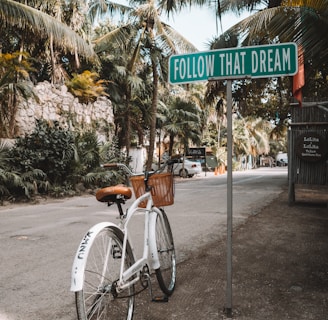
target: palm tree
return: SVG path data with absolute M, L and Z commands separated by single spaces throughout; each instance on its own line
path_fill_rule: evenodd
M 97 57 L 91 45 L 87 43 L 84 39 L 75 32 L 68 26 L 55 18 L 47 14 L 27 5 L 11 0 L 0 0 L 0 21 L 6 28 L 10 27 L 17 31 L 18 29 L 21 34 L 28 34 L 29 31 L 34 35 L 34 39 L 29 39 L 32 41 L 41 39 L 46 40 L 46 39 L 58 47 L 73 53 L 77 52 L 87 59 L 93 60 L 97 60 Z
M 216 104 L 211 103 L 210 107 L 209 114 L 207 118 L 207 127 L 209 127 L 209 124 L 213 124 L 215 127 L 216 137 L 215 144 L 213 150 L 219 162 L 223 162 L 222 157 L 221 146 L 222 148 L 222 132 L 223 132 L 222 128 L 227 126 L 226 119 L 226 103 L 223 97 L 220 97 L 217 102 Z
M 173 150 L 176 138 L 179 140 L 178 149 L 183 149 L 183 153 L 186 154 L 188 150 L 190 142 L 196 144 L 200 143 L 202 130 L 201 123 L 201 116 L 202 110 L 195 102 L 188 92 L 184 94 L 180 91 L 179 93 L 168 99 L 165 104 L 161 102 L 161 114 L 159 117 L 162 121 L 162 129 L 165 131 L 169 138 L 169 151 L 168 149 L 169 156 L 173 156 Z
M 114 108 L 115 124 L 115 134 L 119 139 L 120 146 L 125 146 L 128 156 L 135 131 L 137 133 L 139 145 L 143 144 L 143 139 L 144 131 L 148 122 L 149 98 L 151 83 L 149 83 L 149 68 L 146 64 L 136 63 L 131 69 L 131 53 L 135 48 L 135 40 L 136 34 L 134 29 L 128 30 L 129 29 L 119 31 L 125 34 L 124 41 L 118 41 L 118 40 L 108 43 L 106 51 L 100 53 L 100 57 L 102 64 L 102 78 L 108 80 L 108 90 Z M 96 33 L 101 35 L 104 32 L 98 29 Z M 112 32 L 105 28 L 105 34 Z M 101 30 L 105 27 L 101 25 Z
M 211 49 L 216 49 L 228 47 L 255 45 L 282 42 L 295 42 L 303 48 L 306 76 L 315 78 L 324 68 L 328 55 L 328 41 L 326 35 L 328 31 L 328 21 L 327 0 L 311 1 L 273 0 L 264 1 L 254 0 L 247 1 L 239 0 L 232 1 L 228 0 L 220 0 L 219 5 L 219 15 L 232 11 L 238 14 L 244 10 L 254 13 L 228 30 L 211 44 Z M 240 90 L 233 93 L 234 97 L 242 92 L 244 101 L 239 101 L 243 115 L 250 114 L 246 109 L 247 105 L 251 105 L 250 111 L 259 114 L 263 117 L 273 117 L 277 111 L 283 121 L 275 128 L 283 130 L 290 106 L 286 98 L 286 90 L 292 86 L 289 78 L 279 78 L 274 86 L 271 80 L 265 80 L 259 79 L 255 81 L 239 81 Z M 213 102 L 226 90 L 222 81 L 208 83 L 207 101 Z M 256 105 L 265 107 L 261 109 L 254 107 L 254 102 L 250 103 L 250 92 L 256 87 L 256 96 L 261 97 L 261 92 L 270 91 L 270 103 L 276 99 L 276 103 L 264 104 L 259 100 Z M 311 81 L 307 80 L 303 92 L 310 92 L 306 87 L 311 85 Z M 274 87 L 276 92 L 271 92 Z
M 248 117 L 246 118 L 240 118 L 234 120 L 234 133 L 233 137 L 234 153 L 237 158 L 246 155 L 252 155 L 254 163 L 253 162 L 253 166 L 257 157 L 262 154 L 268 154 L 270 151 L 270 133 L 273 128 L 269 121 L 260 118 Z
M 194 46 L 161 20 L 160 14 L 162 9 L 156 6 L 154 0 L 149 0 L 141 5 L 136 1 L 136 7 L 131 7 L 129 13 L 127 23 L 121 26 L 102 37 L 95 40 L 95 51 L 99 53 L 108 50 L 112 41 L 124 41 L 127 33 L 135 35 L 133 40 L 134 46 L 127 64 L 130 74 L 135 75 L 141 60 L 151 68 L 152 79 L 150 116 L 149 133 L 149 145 L 147 165 L 147 169 L 151 168 L 156 136 L 156 121 L 157 107 L 159 102 L 158 97 L 158 82 L 166 78 L 167 59 L 171 54 L 180 51 L 185 52 L 197 51 Z
M 328 14 L 327 10 L 328 0 L 302 1 L 294 0 L 270 0 L 266 2 L 267 6 L 263 8 L 234 26 L 227 31 L 223 38 L 228 34 L 241 35 L 243 45 L 253 45 L 265 43 L 280 42 L 286 42 L 290 41 L 295 42 L 303 48 L 305 57 L 305 61 L 309 58 L 317 66 L 326 61 L 328 56 L 328 40 L 326 36 L 328 29 Z M 261 5 L 263 6 L 263 1 L 253 0 L 246 3 L 242 0 L 232 1 L 220 0 L 220 13 L 231 11 L 239 12 L 243 10 L 248 10 L 251 12 Z
M 247 129 L 250 134 L 252 142 L 252 150 L 251 154 L 255 157 L 261 154 L 268 154 L 270 151 L 270 147 L 269 142 L 270 132 L 271 132 L 273 128 L 269 121 L 258 118 L 249 117 L 245 120 L 245 124 Z

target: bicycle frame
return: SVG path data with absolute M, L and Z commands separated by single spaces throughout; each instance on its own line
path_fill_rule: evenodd
M 152 269 L 156 269 L 160 267 L 156 244 L 156 221 L 157 215 L 161 213 L 159 209 L 153 206 L 153 204 L 151 192 L 147 192 L 137 199 L 136 199 L 128 210 L 125 217 L 122 221 L 121 226 L 117 226 L 116 224 L 109 222 L 103 222 L 95 225 L 86 233 L 81 242 L 76 253 L 72 268 L 71 291 L 76 292 L 82 290 L 83 286 L 85 266 L 89 252 L 89 250 L 96 236 L 103 228 L 110 227 L 119 229 L 124 234 L 122 258 L 120 271 L 120 275 L 117 288 L 118 291 L 122 291 L 137 282 L 141 278 L 138 274 L 146 264 Z M 136 261 L 133 265 L 126 270 L 124 270 L 127 242 L 130 242 L 128 228 L 130 220 L 136 212 L 145 212 L 144 226 L 143 253 L 141 258 Z M 139 204 L 146 200 L 147 204 L 146 208 L 138 208 Z
M 128 287 L 139 280 L 139 276 L 135 277 L 133 280 L 129 281 L 130 278 L 139 273 L 146 264 L 153 269 L 159 268 L 160 265 L 157 252 L 155 234 L 155 230 L 157 214 L 159 214 L 158 209 L 152 206 L 153 204 L 150 192 L 147 192 L 137 199 L 128 210 L 126 218 L 123 225 L 124 238 L 123 245 L 123 254 L 121 263 L 120 278 L 118 284 L 118 290 L 122 289 L 122 290 Z M 135 262 L 128 270 L 124 270 L 124 264 L 125 260 L 126 250 L 127 241 L 131 242 L 129 238 L 129 234 L 128 229 L 130 220 L 136 212 L 140 212 L 140 211 L 144 212 L 145 216 L 144 221 L 144 228 L 143 251 L 142 257 Z M 138 207 L 139 204 L 147 199 L 147 206 L 143 209 Z

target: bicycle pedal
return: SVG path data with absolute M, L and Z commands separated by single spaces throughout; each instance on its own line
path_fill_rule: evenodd
M 156 302 L 165 303 L 169 301 L 168 296 L 163 296 L 159 297 L 154 297 L 152 298 L 152 302 Z

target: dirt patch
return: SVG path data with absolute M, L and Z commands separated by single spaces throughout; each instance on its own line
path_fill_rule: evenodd
M 288 319 L 303 320 L 323 320 L 328 318 L 328 212 L 327 207 L 313 204 L 297 204 L 293 206 L 288 206 L 286 190 L 274 201 L 256 215 L 249 218 L 246 223 L 233 230 L 233 319 L 246 320 L 261 320 L 265 319 L 276 320 Z M 138 302 L 134 319 L 139 320 L 199 320 L 226 319 L 224 308 L 226 301 L 226 241 L 217 239 L 185 261 L 177 266 L 177 288 L 168 303 L 149 303 L 148 293 L 144 292 L 136 298 Z

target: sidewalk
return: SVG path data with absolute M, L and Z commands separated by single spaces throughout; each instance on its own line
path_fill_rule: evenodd
M 328 320 L 328 211 L 326 206 L 314 204 L 299 203 L 293 206 L 288 206 L 288 195 L 286 189 L 279 197 L 257 214 L 250 218 L 233 233 L 233 319 L 244 320 L 280 320 L 284 319 L 303 320 Z M 226 244 L 225 239 L 217 240 L 209 244 L 188 260 L 178 265 L 177 272 L 177 285 L 176 290 L 168 303 L 148 303 L 147 293 L 138 297 L 135 320 L 205 320 L 227 319 L 223 311 L 226 300 Z

